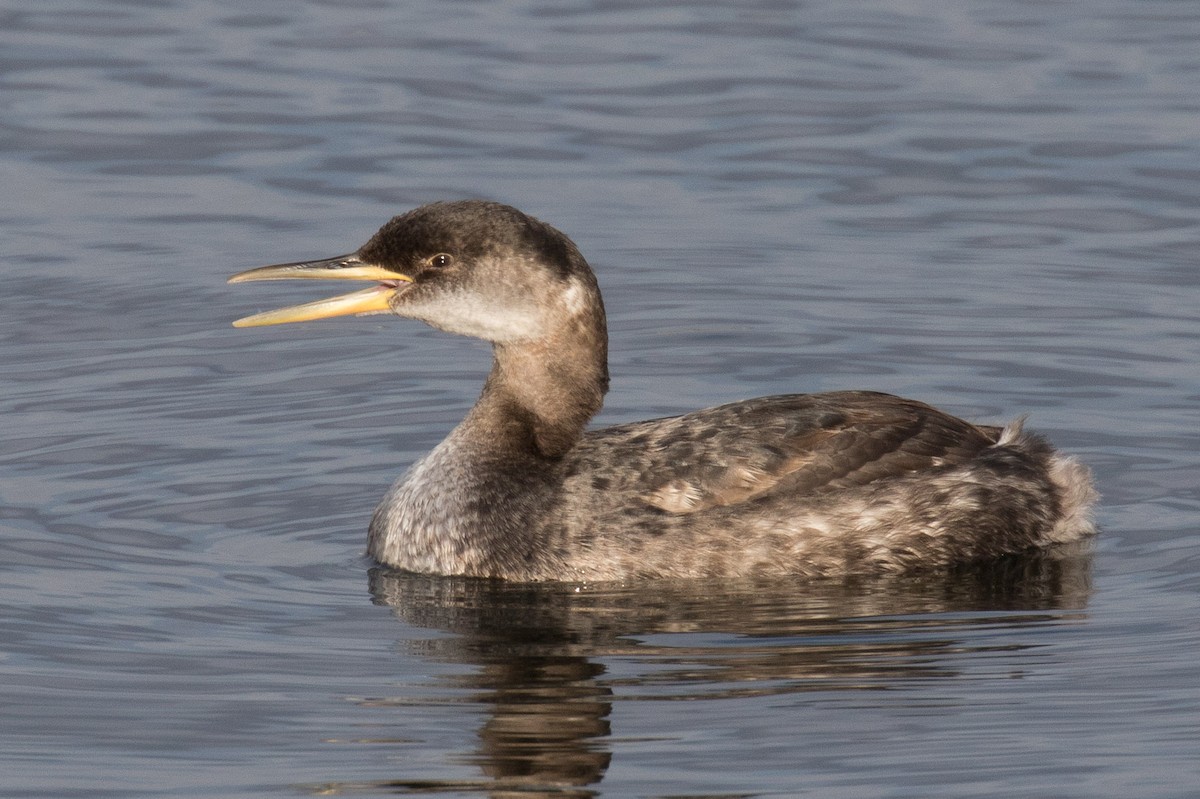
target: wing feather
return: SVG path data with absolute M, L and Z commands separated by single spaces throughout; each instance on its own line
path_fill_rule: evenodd
M 604 470 L 608 489 L 634 491 L 643 502 L 666 513 L 683 514 L 746 502 L 778 492 L 800 495 L 817 495 L 892 477 L 960 464 L 996 441 L 995 429 L 975 426 L 918 402 L 871 392 L 838 392 L 829 394 L 776 396 L 726 405 L 678 417 L 609 428 L 587 436 L 576 450 L 574 469 L 595 475 Z M 615 469 L 601 470 L 603 463 L 618 463 Z

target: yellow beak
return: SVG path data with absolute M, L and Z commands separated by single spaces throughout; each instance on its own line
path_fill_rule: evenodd
M 324 260 L 273 265 L 256 268 L 232 276 L 227 282 L 236 283 L 263 280 L 300 279 L 374 280 L 379 284 L 364 290 L 303 304 L 265 312 L 245 317 L 234 322 L 235 327 L 261 326 L 304 321 L 347 315 L 363 315 L 390 312 L 390 299 L 401 290 L 401 283 L 412 283 L 413 277 L 364 262 L 354 254 Z

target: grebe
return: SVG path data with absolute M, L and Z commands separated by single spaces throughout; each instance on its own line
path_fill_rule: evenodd
M 363 291 L 246 317 L 237 326 L 269 325 L 351 314 L 390 313 L 491 342 L 495 359 L 477 403 L 447 438 L 396 482 L 376 510 L 369 528 L 368 553 L 382 564 L 416 572 L 529 581 L 766 575 L 841 576 L 935 568 L 1079 539 L 1094 532 L 1090 509 L 1096 497 L 1088 469 L 1014 423 L 1004 428 L 972 424 L 912 400 L 866 391 L 787 395 L 746 400 L 672 417 L 585 431 L 609 386 L 606 316 L 595 276 L 572 241 L 553 227 L 504 204 L 471 200 L 429 204 L 389 220 L 358 252 L 334 258 L 261 267 L 237 274 L 229 282 L 301 278 L 367 280 L 376 284 Z

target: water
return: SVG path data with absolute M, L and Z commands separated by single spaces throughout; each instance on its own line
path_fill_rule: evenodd
M 199 797 L 438 794 L 452 796 L 1188 797 L 1200 791 L 1200 539 L 1198 531 L 1200 344 L 1200 7 L 1170 0 L 596 4 L 335 2 L 273 4 L 39 0 L 0 7 L 0 275 L 5 289 L 0 331 L 0 795 L 16 797 Z M 470 195 L 508 201 L 572 234 L 597 270 L 609 307 L 614 385 L 600 423 L 627 421 L 760 394 L 867 387 L 914 396 L 977 420 L 1019 416 L 1092 465 L 1104 495 L 1096 544 L 943 577 L 834 585 L 780 582 L 605 586 L 509 586 L 375 573 L 361 555 L 369 509 L 404 466 L 439 439 L 473 401 L 488 360 L 484 346 L 380 317 L 249 331 L 229 328 L 232 318 L 316 295 L 305 285 L 226 287 L 225 276 L 255 265 L 353 250 L 388 216 L 424 202 Z

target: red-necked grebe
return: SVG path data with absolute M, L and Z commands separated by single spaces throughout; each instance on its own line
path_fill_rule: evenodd
M 971 424 L 916 401 L 859 391 L 757 398 L 672 417 L 585 431 L 609 386 L 605 311 L 594 275 L 575 245 L 558 230 L 509 206 L 475 200 L 429 204 L 388 221 L 358 252 L 336 258 L 263 267 L 238 274 L 230 282 L 295 278 L 367 280 L 376 284 L 363 291 L 248 317 L 237 326 L 267 325 L 349 314 L 391 313 L 493 343 L 494 362 L 476 405 L 440 445 L 410 468 L 385 496 L 370 524 L 368 552 L 383 564 L 418 572 L 531 580 L 571 580 L 758 575 L 838 576 L 938 567 L 1082 538 L 1094 531 L 1089 512 L 1096 495 L 1087 469 L 1014 424 L 1004 428 Z

